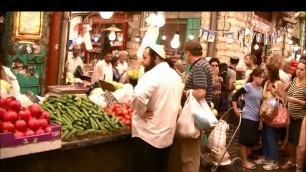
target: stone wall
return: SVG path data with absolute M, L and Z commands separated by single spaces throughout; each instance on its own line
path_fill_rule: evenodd
M 229 60 L 230 56 L 238 56 L 241 58 L 243 58 L 245 54 L 250 53 L 251 51 L 251 47 L 245 47 L 241 45 L 239 40 L 238 39 L 238 33 L 237 33 L 240 28 L 245 27 L 248 25 L 248 18 L 250 19 L 251 16 L 253 12 L 219 12 L 218 15 L 217 23 L 218 23 L 217 29 L 219 30 L 228 29 L 230 24 L 230 27 L 229 32 L 234 32 L 234 42 L 231 44 L 226 43 L 226 38 L 224 33 L 228 31 L 217 31 L 216 37 L 215 42 L 216 40 L 216 57 L 220 59 L 221 62 L 226 62 Z

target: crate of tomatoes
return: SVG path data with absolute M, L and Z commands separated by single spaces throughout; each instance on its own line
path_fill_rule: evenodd
M 49 112 L 42 110 L 38 104 L 34 104 L 25 108 L 21 106 L 20 102 L 14 97 L 7 97 L 6 99 L 0 98 L 0 146 L 1 154 L 0 158 L 6 157 L 6 152 L 8 153 L 7 156 L 14 156 L 21 155 L 43 151 L 59 148 L 61 147 L 60 134 L 61 128 L 62 127 L 56 124 L 50 123 L 50 116 Z M 43 143 L 40 147 L 39 143 Z M 51 143 L 52 141 L 52 145 L 48 145 Z M 16 151 L 16 154 L 13 152 Z
M 130 105 L 130 102 L 128 102 L 123 104 L 117 103 L 118 104 L 113 104 L 104 108 L 104 111 L 109 114 L 117 116 L 119 120 L 125 124 L 127 130 L 130 131 L 131 129 L 131 123 L 133 112 L 133 111 Z

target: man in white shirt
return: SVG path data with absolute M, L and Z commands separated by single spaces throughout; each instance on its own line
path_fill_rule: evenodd
M 83 63 L 82 59 L 78 56 L 78 53 L 79 49 L 77 45 L 74 45 L 72 51 L 72 55 L 68 56 L 68 58 L 66 62 L 67 72 L 72 72 L 70 73 L 74 74 L 77 67 L 80 66 L 83 70 Z
M 126 83 L 128 78 L 127 75 L 128 65 L 127 60 L 128 56 L 128 52 L 126 51 L 120 51 L 119 54 L 119 62 L 117 67 L 116 67 L 118 71 L 119 75 L 120 73 L 120 78 L 119 82 L 122 83 Z
M 180 59 L 176 61 L 174 65 L 175 67 L 176 72 L 178 73 L 182 80 L 184 83 L 184 81 L 186 74 L 186 64 L 185 60 L 181 59 Z
M 246 56 L 245 54 L 244 61 L 244 62 L 248 69 L 245 72 L 245 78 L 244 78 L 246 82 L 248 81 L 249 77 L 252 72 L 256 67 L 257 61 L 257 57 L 255 55 L 251 54 L 247 54 Z
M 132 121 L 132 134 L 133 142 L 137 151 L 136 153 L 137 161 L 141 167 L 141 171 L 164 172 L 167 168 L 167 164 L 171 145 L 173 142 L 178 114 L 178 110 L 182 93 L 182 88 L 180 87 L 181 79 L 173 69 L 169 67 L 168 63 L 165 60 L 165 51 L 160 45 L 152 44 L 143 51 L 143 65 L 145 69 L 145 72 L 135 88 L 134 95 L 131 105 L 135 113 L 133 114 Z
M 101 60 L 95 65 L 93 74 L 91 82 L 93 84 L 98 81 L 101 80 L 106 81 L 104 82 L 109 82 L 109 83 L 113 81 L 113 73 L 112 66 L 111 62 L 112 54 L 111 52 L 107 52 L 103 60 Z

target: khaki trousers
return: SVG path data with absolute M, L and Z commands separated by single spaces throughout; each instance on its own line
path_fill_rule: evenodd
M 190 138 L 186 139 L 178 139 L 181 143 L 181 156 L 182 168 L 182 172 L 199 172 L 200 170 L 200 163 L 201 149 L 202 131 L 199 137 L 194 139 Z

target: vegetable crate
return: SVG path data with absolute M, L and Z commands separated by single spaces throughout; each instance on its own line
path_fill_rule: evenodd
M 23 137 L 19 138 L 15 138 L 13 133 L 1 133 L 0 136 L 0 159 L 8 158 L 18 156 L 47 151 L 61 148 L 61 126 L 53 123 L 51 125 L 52 128 L 50 133 L 46 133 L 38 135 L 28 136 Z

